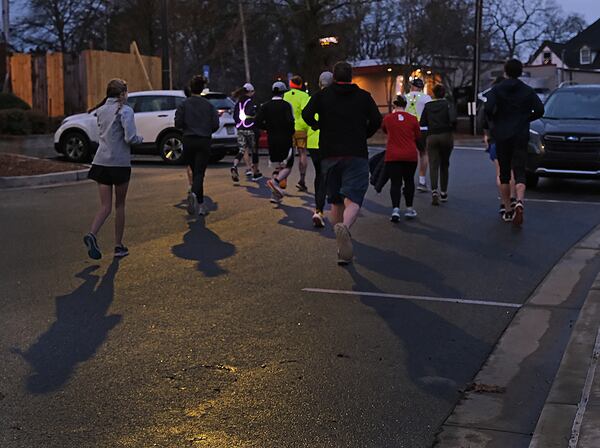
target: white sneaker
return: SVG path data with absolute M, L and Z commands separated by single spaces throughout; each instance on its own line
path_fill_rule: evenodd
M 198 204 L 197 209 L 197 214 L 200 216 L 205 216 L 209 213 L 204 204 L 202 203 L 203 204 Z
M 404 216 L 409 219 L 413 219 L 417 217 L 417 213 L 415 209 L 411 207 L 410 207 L 406 209 Z
M 398 208 L 393 208 L 393 209 L 390 221 L 395 223 L 399 222 L 400 218 L 400 209 Z
M 336 240 L 338 248 L 338 265 L 346 265 L 352 263 L 353 257 L 353 246 L 350 233 L 348 227 L 341 223 L 337 223 L 334 227 L 334 231 L 336 236 Z
M 188 194 L 187 201 L 187 211 L 189 215 L 193 215 L 197 213 L 198 203 L 197 199 L 196 194 L 190 191 Z

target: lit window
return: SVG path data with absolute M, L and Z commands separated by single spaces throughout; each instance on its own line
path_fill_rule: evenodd
M 592 60 L 591 50 L 589 47 L 585 46 L 581 48 L 580 53 L 580 63 L 583 65 L 591 64 L 592 62 L 591 58 Z
M 543 65 L 551 65 L 552 63 L 552 53 L 550 52 L 544 52 L 543 55 Z

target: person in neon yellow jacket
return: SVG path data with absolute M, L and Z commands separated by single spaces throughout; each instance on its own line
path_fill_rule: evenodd
M 303 79 L 300 76 L 296 75 L 290 79 L 289 85 L 290 89 L 284 94 L 284 100 L 291 104 L 293 110 L 295 122 L 295 132 L 293 140 L 293 145 L 299 155 L 299 160 L 300 180 L 297 185 L 298 190 L 303 192 L 307 191 L 305 179 L 308 161 L 307 154 L 307 142 L 308 126 L 302 118 L 302 111 L 311 97 L 302 89 L 304 85 Z
M 314 129 L 309 127 L 307 145 L 309 154 L 315 169 L 315 178 L 314 182 L 315 196 L 315 210 L 312 218 L 314 226 L 318 228 L 325 228 L 325 223 L 323 211 L 324 211 L 326 196 L 326 190 L 321 168 L 322 153 L 319 149 L 319 129 Z M 333 84 L 333 73 L 326 71 L 319 76 L 319 86 L 321 90 Z M 318 113 L 314 116 L 318 121 Z
M 432 101 L 431 97 L 423 92 L 425 86 L 423 80 L 419 78 L 415 78 L 411 83 L 410 92 L 405 95 L 408 104 L 405 111 L 415 116 L 419 121 L 426 103 Z M 429 161 L 427 153 L 425 149 L 426 129 L 421 129 L 422 133 L 422 136 L 418 146 L 419 152 L 419 179 L 417 187 L 417 190 L 421 192 L 427 192 L 428 188 L 426 184 L 426 178 Z

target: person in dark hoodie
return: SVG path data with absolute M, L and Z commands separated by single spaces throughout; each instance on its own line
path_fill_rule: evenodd
M 261 180 L 262 176 L 258 167 L 259 161 L 259 157 L 256 138 L 256 125 L 254 120 L 257 112 L 257 106 L 253 99 L 255 92 L 254 86 L 250 83 L 245 83 L 241 88 L 236 90 L 232 95 L 237 101 L 234 107 L 234 118 L 237 130 L 237 137 L 239 148 L 239 153 L 235 156 L 231 170 L 231 176 L 234 184 L 239 184 L 240 178 L 238 170 L 238 166 L 243 157 L 248 165 L 252 169 L 246 172 L 247 177 L 252 176 L 253 181 Z M 252 163 L 249 162 L 251 156 Z
M 190 83 L 191 96 L 181 103 L 177 108 L 175 115 L 175 127 L 183 131 L 183 158 L 192 170 L 193 176 L 192 188 L 188 196 L 188 214 L 205 216 L 208 212 L 204 206 L 204 177 L 210 154 L 211 135 L 219 129 L 219 118 L 215 107 L 207 100 L 201 96 L 207 80 L 202 76 L 198 75 L 193 77 Z
M 447 191 L 449 180 L 449 169 L 450 157 L 454 146 L 453 135 L 453 130 L 456 124 L 456 115 L 452 106 L 445 98 L 446 92 L 444 86 L 438 84 L 433 89 L 434 99 L 425 105 L 420 121 L 420 126 L 428 128 L 426 147 L 429 159 L 430 169 L 430 178 L 432 193 L 432 205 L 439 205 L 440 201 L 445 203 L 448 199 Z
M 507 79 L 494 87 L 487 95 L 485 106 L 486 113 L 493 124 L 491 134 L 495 140 L 497 156 L 500 167 L 500 189 L 505 210 L 503 220 L 519 226 L 523 223 L 526 174 L 527 153 L 529 137 L 529 123 L 543 116 L 544 112 L 543 104 L 533 89 L 519 80 L 523 70 L 523 65 L 519 60 L 511 59 L 505 63 L 505 74 Z M 510 189 L 511 171 L 514 176 L 516 187 L 516 203 L 514 209 L 511 209 L 511 193 Z
M 276 81 L 272 87 L 273 98 L 261 106 L 256 117 L 256 123 L 259 128 L 267 131 L 270 162 L 275 165 L 275 171 L 272 176 L 267 182 L 267 186 L 271 190 L 272 194 L 271 202 L 276 203 L 280 203 L 285 195 L 280 183 L 287 179 L 293 166 L 294 160 L 294 155 L 292 147 L 295 130 L 293 110 L 291 105 L 283 99 L 283 95 L 287 89 L 286 85 L 280 81 Z
M 346 62 L 338 62 L 333 68 L 334 84 L 313 95 L 302 113 L 304 121 L 314 129 L 320 129 L 319 149 L 322 153 L 322 167 L 328 199 L 332 205 L 331 220 L 334 225 L 338 250 L 338 264 L 343 265 L 353 262 L 353 247 L 350 233 L 350 229 L 356 220 L 369 184 L 369 173 L 367 139 L 376 133 L 382 122 L 382 117 L 375 102 L 369 93 L 352 83 L 352 66 Z

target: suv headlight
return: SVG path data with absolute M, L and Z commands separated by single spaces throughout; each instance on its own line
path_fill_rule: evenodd
M 535 153 L 538 155 L 540 155 L 544 154 L 545 150 L 542 137 L 539 132 L 536 131 L 532 129 L 530 129 L 530 143 L 531 143 Z

